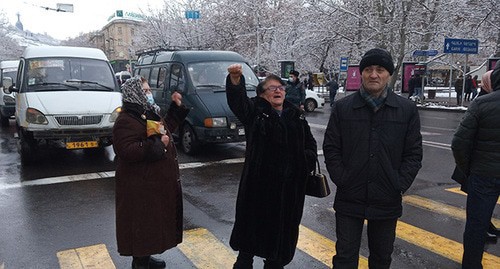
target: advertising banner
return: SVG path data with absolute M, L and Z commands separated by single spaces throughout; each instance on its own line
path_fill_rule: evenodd
M 411 78 L 411 76 L 415 74 L 415 67 L 417 64 L 417 62 L 403 62 L 402 77 L 402 92 L 404 93 L 408 93 L 409 91 L 408 83 Z
M 488 64 L 487 71 L 492 70 L 495 68 L 497 63 L 500 58 L 489 58 L 488 60 Z
M 346 91 L 356 91 L 360 89 L 361 83 L 361 75 L 359 69 L 359 65 L 350 65 L 347 70 L 347 76 L 345 86 Z

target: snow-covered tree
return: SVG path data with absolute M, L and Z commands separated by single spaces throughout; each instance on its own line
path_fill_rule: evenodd
M 445 37 L 476 39 L 480 41 L 480 54 L 469 56 L 470 64 L 478 65 L 490 56 L 500 54 L 500 8 L 497 0 L 337 0 L 192 0 L 186 2 L 166 1 L 163 10 L 146 10 L 147 18 L 144 28 L 136 43 L 138 47 L 168 46 L 209 48 L 236 51 L 243 55 L 251 64 L 263 66 L 273 72 L 278 72 L 278 60 L 295 60 L 298 71 L 305 72 L 334 71 L 339 67 L 340 56 L 349 57 L 351 63 L 356 64 L 366 50 L 375 47 L 385 48 L 392 53 L 398 72 L 404 61 L 413 60 L 425 61 L 427 58 L 412 58 L 412 51 L 434 49 L 442 51 Z M 201 15 L 200 19 L 186 19 L 183 13 L 187 10 L 199 10 Z M 451 61 L 450 57 L 442 57 L 443 62 Z M 399 78 L 394 76 L 393 83 Z

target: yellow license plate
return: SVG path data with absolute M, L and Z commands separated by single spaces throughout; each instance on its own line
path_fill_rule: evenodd
M 77 142 L 67 142 L 66 144 L 66 148 L 69 149 L 77 149 L 90 148 L 94 148 L 98 147 L 98 142 L 96 141 L 79 141 Z

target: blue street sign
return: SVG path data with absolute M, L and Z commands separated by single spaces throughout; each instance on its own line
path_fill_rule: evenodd
M 346 72 L 348 69 L 348 57 L 341 57 L 340 62 L 340 71 L 342 71 Z
M 443 53 L 448 53 L 469 54 L 478 54 L 478 49 L 479 41 L 474 39 L 461 39 L 445 38 L 444 49 Z
M 427 55 L 430 56 L 436 56 L 438 54 L 438 50 L 427 50 Z
M 189 10 L 185 11 L 185 18 L 188 19 L 199 19 L 200 17 L 200 11 L 196 10 Z
M 422 50 L 415 50 L 412 55 L 414 56 L 412 57 L 426 56 L 426 51 Z
M 412 57 L 425 56 L 434 56 L 438 54 L 438 50 L 415 50 L 412 55 L 414 56 Z

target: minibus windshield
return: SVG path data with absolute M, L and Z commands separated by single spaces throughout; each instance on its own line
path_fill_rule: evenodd
M 60 86 L 68 85 L 68 90 L 96 90 L 103 91 L 101 90 L 113 91 L 115 88 L 114 76 L 107 62 L 101 60 L 76 58 L 38 58 L 36 59 L 30 59 L 26 61 L 27 75 L 27 86 L 28 91 L 41 91 L 40 87 L 44 88 L 49 88 L 56 84 Z M 59 88 L 53 90 L 62 90 Z M 84 81 L 88 83 L 80 83 Z M 42 89 L 45 91 L 49 89 Z

